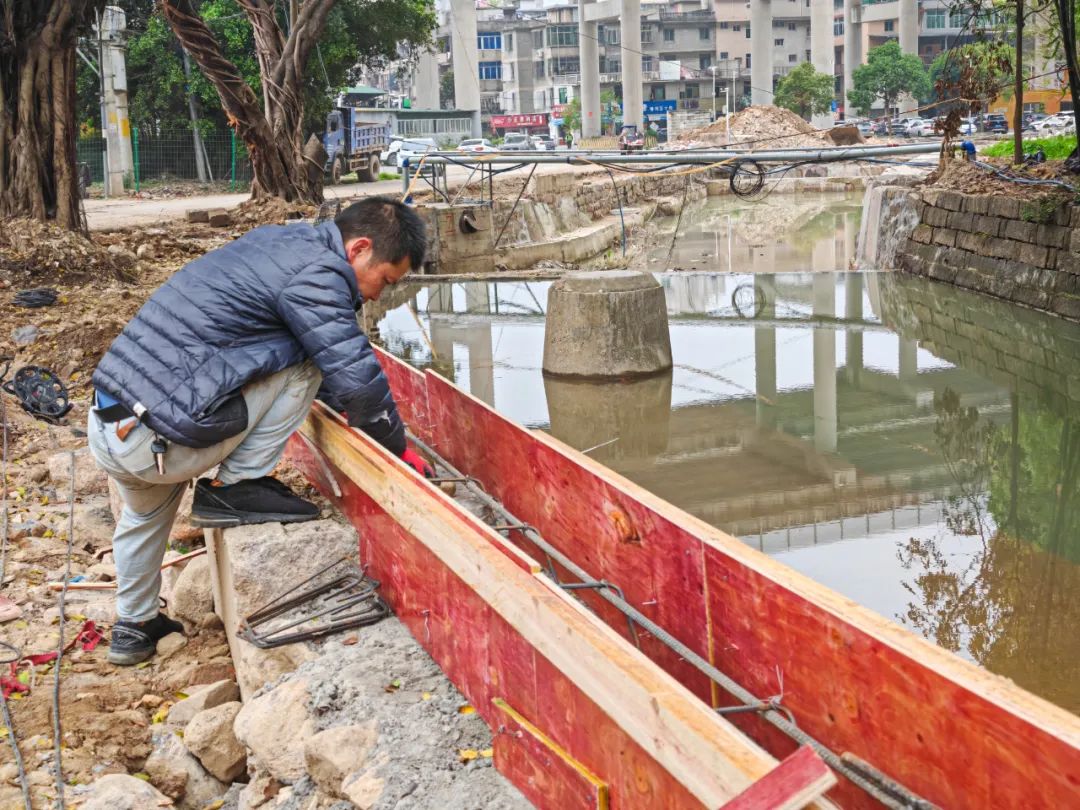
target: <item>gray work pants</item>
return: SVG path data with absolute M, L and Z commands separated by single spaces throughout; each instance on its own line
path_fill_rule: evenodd
M 117 572 L 117 616 L 126 621 L 145 621 L 157 615 L 161 580 L 160 568 L 183 491 L 190 481 L 220 465 L 217 477 L 224 485 L 268 475 L 280 460 L 287 440 L 305 419 L 321 382 L 321 373 L 310 360 L 244 386 L 243 391 L 248 413 L 248 427 L 241 433 L 209 448 L 195 449 L 170 443 L 165 455 L 166 473 L 159 476 L 151 449 L 153 431 L 142 425 L 136 426 L 122 441 L 117 434 L 118 423 L 102 423 L 91 409 L 88 421 L 88 443 L 95 460 L 117 485 L 124 507 L 114 533 L 113 554 Z

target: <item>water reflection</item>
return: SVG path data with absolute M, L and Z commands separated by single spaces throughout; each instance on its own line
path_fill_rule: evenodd
M 671 374 L 624 385 L 545 380 L 541 372 L 547 283 L 469 283 L 396 290 L 402 304 L 382 317 L 379 328 L 388 348 L 418 365 L 433 364 L 465 388 L 524 424 L 545 429 L 646 488 L 890 618 L 1074 711 L 1080 711 L 1080 513 L 1080 392 L 1068 380 L 1080 378 L 1080 327 L 999 302 L 896 274 L 677 274 L 659 276 L 666 291 L 675 366 Z

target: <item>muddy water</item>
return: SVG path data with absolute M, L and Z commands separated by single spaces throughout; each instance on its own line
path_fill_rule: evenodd
M 1080 713 L 1080 387 L 1080 327 L 951 288 L 894 274 L 770 272 L 744 248 L 771 251 L 776 268 L 842 268 L 856 213 L 839 206 L 766 244 L 738 246 L 736 234 L 721 231 L 702 262 L 754 272 L 659 274 L 666 290 L 675 367 L 672 374 L 622 385 L 546 381 L 540 371 L 547 283 L 474 283 L 412 288 L 412 301 L 438 359 L 405 306 L 390 312 L 379 325 L 389 349 L 419 365 L 432 365 L 475 395 L 524 424 L 546 430 L 677 505 L 904 626 L 1076 713 Z M 716 232 L 704 230 L 686 241 L 697 251 Z M 726 244 L 733 241 L 732 260 L 722 258 Z

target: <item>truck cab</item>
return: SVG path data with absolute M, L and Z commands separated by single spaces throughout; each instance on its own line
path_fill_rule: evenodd
M 362 110 L 348 107 L 339 107 L 331 110 L 327 115 L 325 132 L 322 141 L 328 157 L 324 169 L 327 179 L 333 183 L 339 182 L 342 176 L 355 171 L 361 181 L 371 182 L 377 180 L 381 169 L 380 155 L 390 144 L 390 125 L 358 120 Z

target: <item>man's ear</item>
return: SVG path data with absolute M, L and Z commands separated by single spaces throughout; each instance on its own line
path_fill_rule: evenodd
M 349 241 L 345 246 L 346 250 L 346 257 L 349 262 L 353 261 L 359 253 L 370 249 L 372 244 L 371 239 L 367 237 L 359 237 Z

